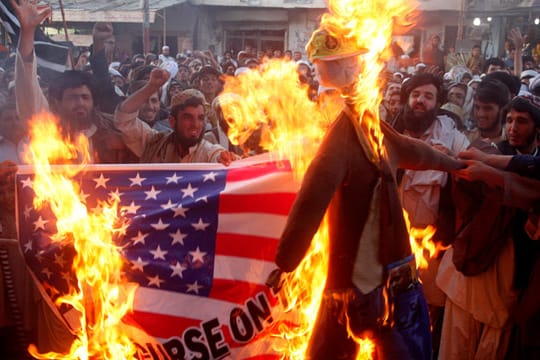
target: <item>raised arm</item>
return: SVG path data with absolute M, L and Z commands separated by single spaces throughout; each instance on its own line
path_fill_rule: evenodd
M 10 0 L 19 21 L 21 29 L 16 60 L 15 85 L 17 108 L 20 118 L 26 122 L 31 116 L 43 110 L 49 110 L 48 102 L 42 92 L 37 77 L 37 67 L 35 62 L 34 49 L 34 35 L 37 28 L 45 18 L 49 16 L 51 12 L 50 7 L 43 5 L 39 5 L 32 1 L 22 1 Z

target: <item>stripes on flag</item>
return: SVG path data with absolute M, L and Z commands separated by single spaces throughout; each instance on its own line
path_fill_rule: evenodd
M 125 318 L 126 325 L 141 329 L 156 342 L 135 339 L 143 355 L 153 359 L 182 358 L 172 353 L 201 358 L 262 359 L 279 359 L 272 343 L 264 334 L 279 306 L 278 301 L 265 284 L 268 274 L 275 268 L 274 257 L 279 238 L 299 185 L 293 178 L 288 162 L 278 163 L 263 157 L 234 162 L 229 168 L 216 164 L 141 164 L 118 167 L 107 165 L 92 165 L 78 181 L 87 197 L 87 206 L 93 206 L 113 193 L 120 197 L 120 206 L 125 208 L 130 222 L 121 243 L 124 255 L 129 264 L 125 269 L 129 278 L 139 283 L 134 302 L 134 311 Z M 22 167 L 17 176 L 18 220 L 21 247 L 27 263 L 38 280 L 55 296 L 66 291 L 66 282 L 60 273 L 68 271 L 73 254 L 48 240 L 54 231 L 54 217 L 46 210 L 33 208 L 32 171 L 31 167 Z M 73 319 L 74 310 L 62 308 L 65 319 Z
M 38 66 L 40 66 L 58 72 L 62 72 L 65 70 L 70 50 L 74 45 L 70 42 L 58 42 L 51 39 L 38 27 L 35 32 L 34 39 L 34 47 Z M 20 24 L 9 0 L 0 0 L 0 20 L 7 31 L 13 44 L 17 44 L 20 32 Z

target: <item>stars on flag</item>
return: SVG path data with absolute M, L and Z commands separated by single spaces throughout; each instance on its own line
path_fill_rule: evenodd
M 121 219 L 116 228 L 117 242 L 126 261 L 126 275 L 129 280 L 138 282 L 140 286 L 152 287 L 172 291 L 178 291 L 200 296 L 208 296 L 211 287 L 215 252 L 215 238 L 218 225 L 219 194 L 224 189 L 227 170 L 159 170 L 136 169 L 110 171 L 101 169 L 80 175 L 79 199 L 90 209 L 101 212 L 106 203 L 117 202 Z M 49 246 L 58 242 L 54 235 L 56 219 L 46 209 L 33 207 L 33 177 L 18 175 L 18 191 L 27 197 L 19 208 L 19 218 L 26 222 L 21 235 L 21 246 L 26 257 L 32 257 L 39 279 L 63 293 L 67 291 L 66 282 L 76 281 L 71 269 L 73 251 L 66 253 L 66 249 L 71 249 L 71 245 L 60 244 Z

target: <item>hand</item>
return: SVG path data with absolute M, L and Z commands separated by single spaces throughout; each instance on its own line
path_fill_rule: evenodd
M 11 3 L 19 21 L 22 30 L 28 30 L 33 32 L 43 21 L 51 15 L 51 9 L 48 5 L 38 4 L 38 1 L 32 0 L 11 0 Z
M 93 38 L 93 44 L 94 52 L 96 53 L 100 51 L 106 47 L 106 45 L 109 45 L 114 38 L 113 34 L 113 30 L 112 23 L 108 22 L 95 22 L 92 32 Z M 114 40 L 112 43 L 114 44 Z
M 457 170 L 453 173 L 458 179 L 462 179 L 473 182 L 474 181 L 481 181 L 485 183 L 491 187 L 495 187 L 501 183 L 499 181 L 502 176 L 499 171 L 494 168 L 479 161 L 471 160 L 464 160 L 464 163 L 467 164 L 467 167 L 463 169 Z
M 459 159 L 468 160 L 475 160 L 483 162 L 487 161 L 489 155 L 488 154 L 477 149 L 473 147 L 470 147 L 470 148 L 459 153 L 458 156 Z
M 150 74 L 150 78 L 148 82 L 148 86 L 157 91 L 160 88 L 167 82 L 170 76 L 169 72 L 167 70 L 160 68 L 154 68 Z
M 222 164 L 226 166 L 230 165 L 231 162 L 237 159 L 237 157 L 235 153 L 228 151 L 223 151 L 220 153 L 220 157 L 218 161 Z
M 280 290 L 282 286 L 284 281 L 282 278 L 283 271 L 281 269 L 277 268 L 276 267 L 269 275 L 265 283 L 266 285 L 272 289 L 274 293 L 278 293 Z
M 447 155 L 452 155 L 450 149 L 449 150 L 446 146 L 439 144 L 433 144 L 432 147 L 439 151 L 440 151 L 446 154 Z
M 519 28 L 515 28 L 511 29 L 507 39 L 511 40 L 514 45 L 516 50 L 522 51 L 527 40 L 527 35 L 523 36 Z

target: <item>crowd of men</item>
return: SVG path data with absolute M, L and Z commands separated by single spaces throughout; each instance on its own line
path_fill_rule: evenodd
M 400 71 L 385 72 L 380 78 L 384 86 L 379 116 L 400 133 L 422 141 L 470 165 L 458 178 L 448 173 L 432 170 L 401 170 L 398 174 L 400 197 L 413 227 L 436 226 L 434 240 L 448 248 L 420 274 L 430 311 L 434 352 L 439 359 L 524 359 L 540 357 L 540 301 L 538 288 L 540 275 L 538 217 L 537 183 L 499 171 L 503 170 L 539 180 L 540 74 L 536 72 L 536 64 L 519 52 L 519 36 L 514 34 L 516 45 L 511 63 L 503 58 L 482 59 L 476 46 L 469 60 L 447 69 L 435 36 L 431 51 L 411 74 Z M 21 24 L 20 39 L 12 67 L 5 67 L 0 84 L 0 194 L 2 206 L 0 213 L 0 237 L 15 238 L 13 175 L 17 165 L 24 162 L 22 155 L 27 145 L 26 122 L 42 110 L 57 114 L 64 131 L 72 136 L 83 132 L 90 140 L 91 158 L 94 163 L 175 162 L 219 162 L 226 165 L 235 160 L 259 152 L 261 148 L 232 145 L 227 135 L 228 127 L 220 106 L 230 94 L 222 94 L 224 78 L 256 70 L 271 57 L 297 62 L 299 81 L 309 84 L 312 101 L 325 101 L 321 94 L 333 90 L 318 86 L 311 62 L 302 59 L 302 52 L 267 53 L 249 47 L 235 54 L 226 51 L 218 60 L 210 51 L 173 55 L 165 45 L 160 54 L 134 55 L 127 61 L 113 61 L 110 39 L 113 35 L 111 24 L 98 24 L 94 27 L 92 53 L 81 52 L 73 67 L 46 84 L 40 79 L 33 48 L 34 30 L 48 14 L 29 3 L 15 8 Z M 0 327 L 7 330 L 12 324 L 7 316 Z

